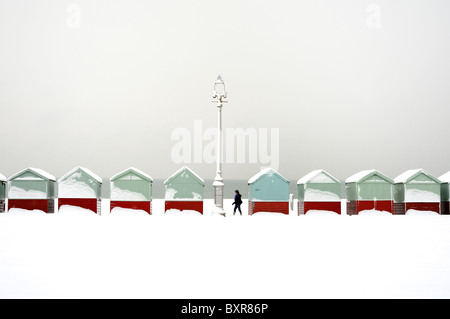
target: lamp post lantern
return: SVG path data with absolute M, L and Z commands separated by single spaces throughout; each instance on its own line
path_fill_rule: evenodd
M 216 141 L 216 148 L 217 162 L 216 175 L 213 183 L 214 189 L 214 204 L 212 212 L 213 215 L 220 215 L 225 217 L 226 214 L 223 208 L 223 193 L 224 185 L 222 175 L 222 108 L 223 104 L 228 102 L 223 100 L 227 98 L 227 94 L 225 90 L 225 85 L 220 75 L 219 75 L 214 83 L 213 97 L 217 107 L 218 115 L 218 123 Z

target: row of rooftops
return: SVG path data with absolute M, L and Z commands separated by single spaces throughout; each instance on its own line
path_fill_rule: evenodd
M 356 183 L 361 182 L 374 175 L 376 175 L 386 181 L 394 184 L 403 183 L 407 183 L 413 180 L 419 175 L 424 174 L 436 183 L 450 183 L 450 171 L 437 178 L 426 171 L 422 169 L 414 169 L 408 170 L 393 179 L 391 179 L 375 169 L 361 171 L 347 178 L 344 183 Z M 298 180 L 297 184 L 316 183 L 341 183 L 338 179 L 334 177 L 322 169 L 312 171 Z M 55 177 L 41 169 L 29 167 L 13 175 L 8 179 L 0 173 L 0 181 L 6 182 L 8 180 L 13 180 L 21 177 L 25 172 L 32 172 L 43 179 L 52 181 L 56 181 Z M 248 184 L 253 184 L 264 176 L 275 174 L 288 183 L 290 182 L 275 170 L 271 168 L 265 168 L 248 180 Z M 131 167 L 111 177 L 110 180 L 115 180 L 130 172 L 137 174 L 146 180 L 152 182 L 153 178 L 149 175 L 134 167 Z M 95 179 L 98 183 L 102 184 L 102 179 L 90 170 L 86 168 L 77 166 L 60 178 L 58 181 L 64 180 L 75 172 L 81 170 Z M 198 182 L 204 186 L 204 180 L 199 176 L 187 167 L 182 167 L 164 181 L 165 184 L 169 182 L 184 171 L 188 171 Z

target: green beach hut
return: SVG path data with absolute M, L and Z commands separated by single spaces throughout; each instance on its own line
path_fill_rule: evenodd
M 409 210 L 433 211 L 440 214 L 441 190 L 440 181 L 425 170 L 421 169 L 413 169 L 405 172 L 398 176 L 394 180 L 394 214 L 404 214 Z
M 370 170 L 365 170 L 355 174 L 346 179 L 345 183 L 346 187 L 347 203 L 347 215 L 356 215 L 360 212 L 366 210 L 372 210 L 385 211 L 393 213 L 393 201 L 392 190 L 393 180 L 387 177 L 375 169 Z
M 110 207 L 111 211 L 116 208 L 121 208 L 138 210 L 142 210 L 150 214 L 152 213 L 151 209 L 152 203 L 152 193 L 153 179 L 151 176 L 136 168 L 131 167 L 123 171 L 122 171 L 110 178 L 111 191 L 110 200 Z
M 15 208 L 30 210 L 40 210 L 49 213 L 54 213 L 55 189 L 56 178 L 43 170 L 35 168 L 27 168 L 10 177 L 8 181 L 8 210 Z
M 98 214 L 101 214 L 101 195 L 102 179 L 97 175 L 88 169 L 86 168 L 77 166 L 58 180 L 58 211 L 63 205 L 75 206 L 90 210 Z
M 203 214 L 203 192 L 205 184 L 203 179 L 186 166 L 181 168 L 164 181 L 165 189 L 165 212 L 172 209 L 175 210 L 193 210 Z
M 323 169 L 319 169 L 311 172 L 298 180 L 297 184 L 298 192 L 298 215 L 306 214 L 308 211 L 321 210 L 332 211 L 341 214 L 341 182 Z

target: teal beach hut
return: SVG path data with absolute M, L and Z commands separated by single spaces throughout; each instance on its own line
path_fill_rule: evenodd
M 286 214 L 289 214 L 289 186 L 290 182 L 275 170 L 271 168 L 265 168 L 248 180 L 249 200 L 249 215 L 259 212 L 274 212 Z

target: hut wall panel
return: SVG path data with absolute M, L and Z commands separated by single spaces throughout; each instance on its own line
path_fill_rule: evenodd
M 4 200 L 0 200 L 0 213 L 1 213 L 5 212 L 6 208 L 5 202 Z
M 203 201 L 170 201 L 166 200 L 165 203 L 165 212 L 171 209 L 180 210 L 180 211 L 185 210 L 193 210 L 203 214 Z
M 368 200 L 360 201 L 362 200 L 358 201 L 353 201 L 347 202 L 347 214 L 350 215 L 356 215 L 360 212 L 366 210 L 373 210 L 373 209 L 381 211 L 386 211 L 392 213 L 393 213 L 393 210 L 394 204 L 392 200 L 382 200 L 372 201 Z
M 303 203 L 304 205 L 304 214 L 305 214 L 310 210 L 320 210 L 336 212 L 337 214 L 341 214 L 341 202 L 309 202 L 307 201 Z
M 17 208 L 29 210 L 34 210 L 34 209 L 43 211 L 46 213 L 54 213 L 54 199 L 9 199 L 8 202 L 8 210 L 12 209 L 13 208 Z
M 110 204 L 110 211 L 117 207 L 122 208 L 140 210 L 144 210 L 149 214 L 153 213 L 151 211 L 151 201 L 111 201 Z
M 101 201 L 96 199 L 97 198 L 59 198 L 58 201 L 58 210 L 64 205 L 76 206 L 79 207 L 90 210 L 96 213 L 100 214 L 99 205 L 101 208 L 100 202 L 101 204 Z
M 289 202 L 270 202 L 264 201 L 250 202 L 249 200 L 249 215 L 250 215 L 259 212 L 274 212 L 286 214 L 288 215 L 289 213 Z M 250 205 L 252 206 L 251 213 L 251 214 L 250 213 Z
M 405 203 L 406 208 L 405 208 L 407 212 L 410 209 L 418 210 L 423 211 L 432 211 L 438 213 L 440 213 L 440 204 L 439 202 L 437 203 Z

